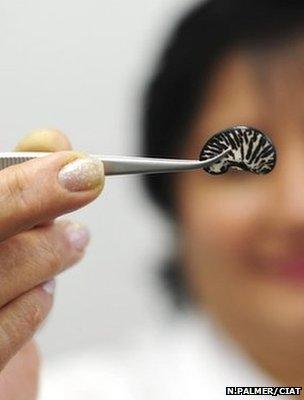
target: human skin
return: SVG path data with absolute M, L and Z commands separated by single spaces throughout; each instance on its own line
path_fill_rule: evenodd
M 281 383 L 289 385 L 304 386 L 304 152 L 303 112 L 304 100 L 303 90 L 304 42 L 300 41 L 291 46 L 255 55 L 240 49 L 231 50 L 220 62 L 209 84 L 209 90 L 205 100 L 193 123 L 183 156 L 195 159 L 209 134 L 234 125 L 249 125 L 268 133 L 274 142 L 278 153 L 278 161 L 275 170 L 270 175 L 260 176 L 237 171 L 220 176 L 212 176 L 200 171 L 176 175 L 174 184 L 180 236 L 179 241 L 187 288 L 193 300 L 204 313 L 209 313 L 217 322 L 252 358 L 263 369 Z
M 53 297 L 52 291 L 43 289 L 43 283 L 79 261 L 83 256 L 89 239 L 86 228 L 67 220 L 54 221 L 56 217 L 84 206 L 95 199 L 101 192 L 104 181 L 102 165 L 86 176 L 84 190 L 80 190 L 79 180 L 67 189 L 57 177 L 61 168 L 73 160 L 85 157 L 81 154 L 64 150 L 70 150 L 70 143 L 62 133 L 52 130 L 34 131 L 25 137 L 17 146 L 17 151 L 49 151 L 57 153 L 43 159 L 30 161 L 20 166 L 11 167 L 1 172 L 0 215 L 1 238 L 0 247 L 0 400 L 33 400 L 37 398 L 39 374 L 39 356 L 35 342 L 31 339 L 51 309 Z

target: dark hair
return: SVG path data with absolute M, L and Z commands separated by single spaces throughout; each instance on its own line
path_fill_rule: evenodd
M 179 22 L 170 39 L 161 57 L 158 68 L 147 89 L 144 101 L 143 126 L 143 153 L 148 156 L 178 157 L 182 145 L 189 132 L 189 127 L 197 109 L 204 97 L 204 93 L 215 65 L 228 49 L 238 45 L 246 48 L 275 41 L 279 42 L 302 27 L 304 20 L 304 0 L 211 0 L 203 2 L 195 7 Z M 174 206 L 170 176 L 169 174 L 145 176 L 145 183 L 147 190 L 156 202 L 167 211 L 171 212 Z
M 178 157 L 194 116 L 204 97 L 209 80 L 216 65 L 228 50 L 237 46 L 241 46 L 245 49 L 267 44 L 277 43 L 301 30 L 304 20 L 304 0 L 209 0 L 201 3 L 193 8 L 178 24 L 170 38 L 162 55 L 157 69 L 145 93 L 143 120 L 143 151 L 146 156 L 169 157 Z M 146 188 L 157 204 L 170 214 L 174 213 L 174 200 L 172 194 L 172 180 L 169 173 L 159 175 L 149 175 L 144 178 Z M 165 271 L 168 282 L 175 290 L 182 287 L 180 270 L 174 266 Z

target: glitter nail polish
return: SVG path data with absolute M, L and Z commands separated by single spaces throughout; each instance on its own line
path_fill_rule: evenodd
M 100 160 L 91 158 L 80 158 L 73 161 L 63 167 L 60 171 L 58 175 L 59 182 L 68 190 L 73 192 L 77 191 L 81 191 L 92 190 L 103 184 L 104 171 L 102 162 Z

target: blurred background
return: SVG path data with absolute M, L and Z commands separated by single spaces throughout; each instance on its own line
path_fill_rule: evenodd
M 33 0 L 26 2 L 19 0 L 2 0 L 0 4 L 0 103 L 1 107 L 0 130 L 0 147 L 2 151 L 9 151 L 22 136 L 30 130 L 38 128 L 57 128 L 67 134 L 76 149 L 102 154 L 139 155 L 139 123 L 141 104 L 141 96 L 145 83 L 155 64 L 159 48 L 178 16 L 195 1 L 187 0 L 132 0 L 127 2 L 115 0 L 108 1 L 96 0 Z M 80 212 L 74 213 L 73 218 L 87 223 L 93 236 L 86 257 L 78 266 L 59 277 L 55 305 L 51 316 L 39 337 L 42 351 L 46 357 L 50 358 L 62 352 L 98 345 L 114 346 L 125 341 L 139 329 L 154 323 L 166 313 L 169 302 L 157 282 L 158 263 L 170 252 L 169 228 L 162 217 L 146 200 L 138 177 L 116 177 L 107 179 L 103 195 L 96 202 Z

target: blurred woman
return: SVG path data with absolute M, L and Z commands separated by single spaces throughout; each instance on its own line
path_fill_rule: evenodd
M 197 158 L 202 145 L 210 134 L 234 125 L 249 125 L 268 133 L 278 149 L 278 162 L 274 172 L 264 177 L 232 171 L 222 176 L 210 176 L 199 171 L 185 174 L 150 176 L 145 178 L 148 191 L 171 219 L 177 235 L 176 252 L 164 276 L 177 301 L 177 316 L 166 329 L 147 335 L 128 351 L 116 355 L 90 354 L 71 360 L 45 378 L 42 399 L 100 399 L 175 399 L 224 398 L 226 386 L 252 386 L 273 385 L 304 386 L 304 85 L 304 5 L 302 1 L 265 0 L 210 0 L 197 6 L 181 20 L 172 35 L 161 58 L 158 68 L 148 88 L 144 105 L 144 151 L 146 156 Z

